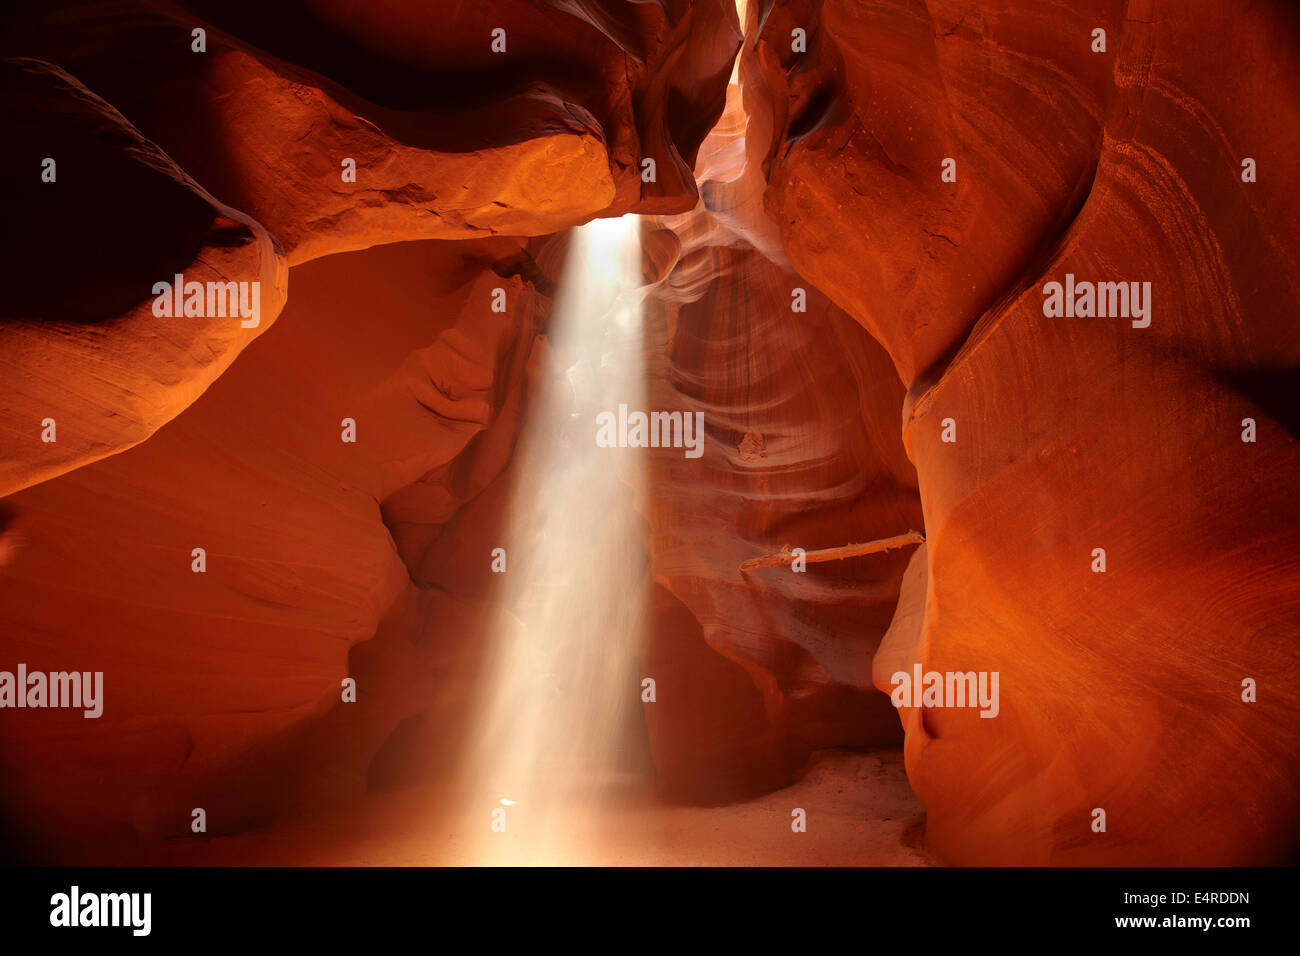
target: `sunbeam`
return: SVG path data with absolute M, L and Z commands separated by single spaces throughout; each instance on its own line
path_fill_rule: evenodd
M 574 230 L 550 327 L 550 388 L 544 389 L 520 439 L 515 493 L 504 547 L 506 568 L 500 579 L 503 613 L 483 677 L 484 699 L 466 777 L 484 802 L 481 862 L 569 862 L 590 839 L 582 831 L 581 809 L 631 778 L 627 745 L 640 689 L 633 665 L 642 635 L 647 560 L 627 481 L 635 459 L 618 449 L 600 448 L 594 438 L 596 415 L 625 403 L 637 406 L 644 388 L 640 346 L 639 219 L 630 216 L 596 221 Z

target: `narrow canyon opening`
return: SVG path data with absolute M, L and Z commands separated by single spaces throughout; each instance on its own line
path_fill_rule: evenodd
M 795 573 L 787 566 L 741 573 L 743 561 L 793 543 L 814 550 L 921 527 L 915 477 L 896 437 L 872 424 L 897 421 L 904 394 L 888 358 L 865 330 L 794 273 L 757 201 L 763 177 L 748 143 L 739 62 L 732 68 L 725 106 L 696 159 L 700 200 L 690 213 L 599 219 L 552 237 L 376 248 L 294 267 L 296 304 L 253 349 L 293 348 L 285 330 L 320 319 L 307 309 L 348 310 L 336 290 L 380 277 L 392 283 L 415 332 L 430 306 L 424 283 L 411 288 L 411 262 L 434 274 L 433 309 L 462 316 L 414 359 L 437 389 L 423 404 L 454 420 L 445 405 L 474 383 L 497 415 L 454 459 L 384 496 L 380 511 L 412 579 L 374 638 L 353 648 L 349 670 L 366 694 L 305 731 L 313 758 L 290 760 L 303 801 L 317 808 L 309 826 L 279 823 L 199 850 L 216 856 L 294 857 L 310 832 L 339 831 L 338 860 L 471 864 L 929 862 L 919 843 L 925 814 L 906 783 L 898 715 L 871 682 L 871 656 L 892 616 L 908 551 L 854 556 Z M 350 753 L 367 764 L 365 793 L 329 769 Z M 383 408 L 396 390 L 383 384 L 361 405 Z M 390 456 L 410 456 L 409 435 L 393 431 Z M 356 737 L 359 717 L 380 732 L 400 717 L 386 737 Z M 171 843 L 167 859 L 190 860 L 194 846 Z
M 460 560 L 492 565 L 473 590 L 481 604 L 472 654 L 456 656 L 434 688 L 465 687 L 459 703 L 422 709 L 384 743 L 370 769 L 371 789 L 401 808 L 381 839 L 361 846 L 408 861 L 505 864 L 715 861 L 920 863 L 923 813 L 905 781 L 898 716 L 871 683 L 871 655 L 890 619 L 907 553 L 853 556 L 799 575 L 787 568 L 742 575 L 742 560 L 796 541 L 811 550 L 920 526 L 915 480 L 900 447 L 869 431 L 841 402 L 889 421 L 901 415 L 902 391 L 887 358 L 864 330 L 794 274 L 754 200 L 762 179 L 748 152 L 739 63 L 732 70 L 725 110 L 703 143 L 696 168 L 702 200 L 687 214 L 598 220 L 495 260 L 488 272 L 527 278 L 539 296 L 537 348 L 517 386 L 526 394 L 503 474 L 406 557 L 424 593 L 464 590 Z M 384 507 L 396 540 L 405 539 L 416 496 L 399 490 Z M 441 623 L 424 613 L 403 625 L 439 632 Z M 812 813 L 817 835 L 804 841 L 802 820 Z

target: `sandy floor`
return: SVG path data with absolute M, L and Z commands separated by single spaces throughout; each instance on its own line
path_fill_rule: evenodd
M 285 821 L 269 829 L 230 837 L 205 837 L 169 843 L 143 862 L 166 864 L 378 865 L 401 866 L 485 864 L 635 865 L 932 865 L 921 845 L 923 809 L 907 785 L 899 750 L 860 753 L 823 752 L 815 756 L 803 777 L 794 786 L 753 800 L 717 808 L 672 808 L 637 799 L 614 805 L 570 804 L 561 819 L 531 820 L 525 806 L 508 807 L 506 833 L 491 832 L 491 802 L 473 800 L 473 810 L 430 787 L 367 796 L 354 812 L 337 812 L 327 817 Z M 806 833 L 792 832 L 792 810 L 806 810 Z

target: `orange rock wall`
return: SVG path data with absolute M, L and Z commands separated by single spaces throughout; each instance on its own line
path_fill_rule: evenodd
M 788 101 L 769 147 L 767 207 L 778 220 L 791 263 L 884 343 L 907 389 L 903 435 L 918 476 L 929 544 L 913 560 L 897 619 L 876 660 L 876 685 L 887 692 L 895 670 L 1000 671 L 1001 715 L 982 720 L 974 710 L 904 710 L 908 776 L 927 808 L 929 845 L 957 863 L 1235 863 L 1286 860 L 1294 850 L 1297 791 L 1297 526 L 1290 488 L 1297 468 L 1295 289 L 1297 130 L 1296 14 L 1285 4 L 1128 2 L 1046 10 L 1039 3 L 880 2 L 763 5 L 763 32 L 744 57 L 756 100 Z M 1043 283 L 1078 279 L 1152 282 L 1150 327 L 1115 318 L 1046 318 Z M 809 54 L 792 64 L 788 37 L 794 23 L 810 27 Z M 1092 28 L 1107 29 L 1107 52 L 1091 52 Z M 941 181 L 943 158 L 956 158 L 957 182 Z M 1241 181 L 1245 157 L 1257 161 L 1258 182 Z M 1258 683 L 1258 702 L 1242 701 L 1244 679 Z M 1244 418 L 1257 422 L 1257 441 L 1242 442 Z M 1106 572 L 1095 573 L 1093 548 L 1106 550 Z M 1104 834 L 1091 828 L 1098 807 L 1108 815 Z M 942 441 L 949 418 L 957 440 Z

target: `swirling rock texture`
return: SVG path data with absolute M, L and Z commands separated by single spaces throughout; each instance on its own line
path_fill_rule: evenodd
M 349 649 L 374 637 L 386 616 L 399 619 L 412 604 L 411 581 L 378 504 L 399 488 L 450 463 L 491 459 L 480 439 L 518 424 L 505 392 L 519 386 L 533 344 L 539 299 L 516 276 L 480 275 L 483 261 L 512 261 L 516 250 L 425 242 L 391 246 L 306 270 L 282 319 L 192 406 L 138 448 L 8 497 L 17 550 L 0 583 L 6 655 L 45 669 L 103 670 L 114 703 L 99 720 L 84 720 L 79 712 L 6 711 L 5 731 L 6 799 L 14 819 L 50 820 L 72 838 L 146 840 L 176 832 L 177 809 L 201 806 L 226 829 L 258 820 L 289 797 L 289 787 L 314 785 L 313 740 L 329 733 L 328 712 L 344 677 L 352 676 L 374 692 L 359 697 L 348 745 L 373 751 L 384 739 L 385 710 L 368 733 L 371 705 L 401 708 L 401 694 L 384 694 L 364 664 L 349 666 Z M 436 602 L 445 635 L 463 633 L 449 595 L 425 595 Z M 505 287 L 512 307 L 497 315 L 475 305 Z M 344 749 L 330 753 L 336 778 L 353 768 Z M 467 272 L 477 280 L 447 289 L 436 278 Z M 407 667 L 413 687 L 425 677 L 398 650 L 391 659 Z M 206 573 L 192 573 L 192 549 L 205 549 Z M 340 442 L 344 418 L 356 423 L 356 444 Z M 437 666 L 436 647 L 419 661 L 427 669 Z M 89 814 L 85 793 L 98 791 Z
M 766 4 L 750 13 L 756 38 L 743 57 L 753 110 L 774 110 L 766 200 L 793 264 L 886 346 L 907 389 L 903 435 L 918 476 L 928 542 L 912 559 L 897 618 L 876 660 L 876 685 L 887 692 L 895 670 L 1000 671 L 1001 715 L 986 721 L 970 710 L 904 708 L 908 776 L 927 809 L 929 845 L 943 858 L 962 863 L 1230 863 L 1280 861 L 1295 853 L 1297 789 L 1297 525 L 1290 487 L 1296 473 L 1296 196 L 1296 15 L 1289 5 L 1139 2 L 1061 6 L 964 2 L 837 2 Z M 1151 282 L 1151 326 L 1140 329 L 1124 318 L 1045 318 L 1043 285 L 1070 272 L 1080 279 Z M 808 30 L 808 54 L 791 53 L 791 30 Z M 956 159 L 956 182 L 941 180 L 943 159 Z M 1242 700 L 1247 678 L 1261 688 L 1256 703 Z M 1242 181 L 1246 158 L 1258 165 L 1258 182 Z M 1106 51 L 1093 52 L 1093 29 L 1106 30 Z M 1259 429 L 1255 443 L 1242 441 L 1246 418 Z M 1095 573 L 1094 548 L 1105 549 L 1105 573 Z M 1094 830 L 1095 809 L 1106 811 L 1106 832 Z M 942 440 L 950 418 L 956 441 Z
M 352 4 L 320 0 L 275 4 L 213 2 L 74 3 L 54 16 L 37 4 L 7 24 L 6 47 L 53 60 L 116 106 L 195 178 L 270 229 L 294 264 L 325 254 L 405 239 L 547 234 L 599 215 L 687 210 L 694 204 L 693 153 L 721 109 L 739 33 L 733 8 L 720 0 L 635 4 L 565 0 L 445 4 L 387 2 L 359 15 Z M 655 181 L 643 182 L 643 161 L 655 161 Z M 355 161 L 355 181 L 343 179 L 344 161 Z M 204 52 L 195 52 L 195 30 L 203 31 Z
M 746 574 L 738 569 L 745 559 L 786 546 L 814 550 L 922 527 L 915 477 L 896 431 L 903 388 L 890 371 L 888 356 L 851 318 L 788 268 L 772 221 L 761 214 L 762 172 L 750 154 L 739 86 L 732 84 L 727 111 L 702 146 L 697 170 L 703 202 L 693 213 L 653 221 L 651 238 L 664 232 L 677 236 L 677 262 L 648 297 L 645 322 L 650 357 L 648 405 L 703 413 L 709 443 L 698 462 L 671 448 L 654 451 L 646 504 L 657 609 L 646 669 L 676 691 L 645 712 L 660 794 L 670 800 L 719 803 L 788 784 L 816 748 L 878 745 L 896 739 L 897 721 L 885 698 L 872 692 L 869 662 L 890 621 L 908 554 L 899 552 L 811 566 L 795 574 L 787 567 Z
M 698 463 L 672 448 L 655 451 L 650 481 L 651 552 L 661 611 L 649 651 L 648 671 L 677 691 L 646 712 L 661 794 L 674 799 L 719 801 L 788 784 L 815 748 L 873 745 L 894 740 L 898 725 L 886 698 L 872 692 L 869 663 L 895 606 L 906 553 L 870 556 L 792 573 L 789 567 L 743 575 L 741 561 L 786 545 L 808 550 L 879 538 L 921 523 L 914 474 L 895 431 L 902 387 L 890 374 L 887 356 L 842 312 L 812 289 L 807 312 L 791 313 L 792 297 L 801 280 L 750 250 L 716 245 L 693 249 L 690 255 L 705 257 L 712 280 L 690 301 L 652 300 L 646 330 L 663 365 L 650 368 L 650 407 L 703 411 L 709 441 Z
M 1159 0 L 749 0 L 739 18 L 731 0 L 501 0 L 449 4 L 128 0 L 25 5 L 0 20 L 8 234 L 0 354 L 0 667 L 103 671 L 112 702 L 98 721 L 71 710 L 0 711 L 1 850 L 38 860 L 210 859 L 354 859 L 319 846 L 254 850 L 266 824 L 454 773 L 483 684 L 483 646 L 512 620 L 484 559 L 527 488 L 515 451 L 541 394 L 564 393 L 547 336 L 572 227 L 596 218 L 640 213 L 647 406 L 705 413 L 704 457 L 655 448 L 629 492 L 628 539 L 643 532 L 650 627 L 641 665 L 660 685 L 636 748 L 661 804 L 742 804 L 728 828 L 728 862 L 782 853 L 758 835 L 786 799 L 893 820 L 871 861 L 923 862 L 899 842 L 910 797 L 882 795 L 876 770 L 818 750 L 904 744 L 907 775 L 926 812 L 928 849 L 952 863 L 1267 863 L 1294 857 L 1300 764 L 1297 679 L 1296 364 L 1297 15 L 1283 1 Z M 1000 712 L 889 706 L 892 674 L 922 670 L 999 672 Z M 1046 317 L 1041 288 L 1071 273 L 1080 280 L 1151 282 L 1150 319 Z M 179 273 L 201 282 L 260 282 L 261 318 L 158 316 L 151 287 Z M 918 549 L 742 573 L 740 562 L 788 546 L 812 550 L 899 534 L 924 529 Z M 193 807 L 229 842 L 190 840 Z M 356 703 L 339 702 L 345 677 L 358 680 Z
M 460 4 L 449 13 L 423 4 L 396 4 L 360 22 L 330 3 L 281 6 L 275 23 L 262 4 L 212 4 L 212 16 L 241 33 L 238 38 L 204 17 L 204 5 L 79 3 L 14 11 L 4 23 L 3 52 L 32 58 L 7 66 L 6 115 L 15 149 L 5 157 L 17 228 L 32 239 L 5 262 L 13 287 L 45 291 L 18 298 L 4 329 L 13 372 L 4 376 L 15 421 L 63 421 L 65 439 L 34 454 L 16 431 L 6 443 L 0 491 L 11 491 L 138 443 L 196 398 L 247 342 L 273 321 L 285 295 L 284 264 L 401 239 L 544 235 L 599 215 L 687 210 L 695 203 L 694 151 L 722 108 L 738 31 L 730 5 L 716 2 L 657 5 L 545 4 Z M 157 350 L 147 306 L 138 290 L 189 268 L 188 280 L 261 278 L 262 322 L 252 330 L 190 326 L 189 338 Z M 64 159 L 63 176 L 39 192 L 20 185 L 44 158 Z M 70 302 L 75 285 L 49 273 L 80 276 L 103 291 L 94 300 Z M 133 221 L 151 222 L 139 238 L 121 245 L 110 231 Z M 42 399 L 54 378 L 75 382 L 62 400 Z M 504 52 L 493 52 L 493 30 L 504 31 Z M 642 181 L 645 160 L 654 162 L 654 181 Z M 71 235 L 57 256 L 46 245 Z
M 33 59 L 0 62 L 7 141 L 14 145 L 3 156 L 10 234 L 24 238 L 7 251 L 5 269 L 10 294 L 0 332 L 0 388 L 5 414 L 0 424 L 0 495 L 11 492 L 136 445 L 193 401 L 276 316 L 286 296 L 287 268 L 283 253 L 265 229 L 250 217 L 215 200 L 112 107 L 57 67 Z M 183 324 L 155 314 L 153 299 L 140 294 L 180 273 L 198 282 L 260 284 L 256 314 L 240 317 L 236 295 L 218 317 L 193 317 Z M 149 221 L 153 228 L 122 238 L 130 222 Z M 54 442 L 42 441 L 42 432 L 51 426 Z M 32 175 L 47 170 L 50 182 Z
M 6 657 L 47 669 L 104 670 L 116 704 L 97 722 L 66 711 L 5 711 L 5 812 L 45 854 L 107 852 L 188 829 L 189 807 L 204 806 L 225 829 L 252 824 L 314 786 L 365 786 L 368 765 L 398 723 L 428 706 L 430 674 L 450 666 L 490 614 L 450 590 L 417 589 L 405 561 L 499 474 L 509 459 L 550 295 L 544 236 L 599 215 L 684 210 L 695 206 L 694 153 L 721 111 L 740 33 L 733 5 L 715 0 L 643 4 L 506 2 L 494 4 L 392 4 L 364 16 L 327 2 L 283 7 L 154 3 L 33 5 L 6 14 L 1 45 L 6 56 L 7 196 L 23 237 L 4 259 L 12 311 L 4 323 L 4 483 L 5 501 L 0 599 Z M 185 323 L 156 316 L 151 288 L 181 271 L 187 280 L 261 280 L 262 322 L 246 331 L 237 316 Z M 338 734 L 339 679 L 354 673 L 382 688 Z M 409 239 L 461 240 L 452 245 L 394 246 L 348 267 L 299 265 L 321 256 Z M 296 266 L 294 308 L 265 348 L 229 365 L 285 304 L 287 264 Z M 56 441 L 42 441 L 43 418 L 56 420 Z M 53 181 L 41 181 L 45 156 L 57 160 Z M 206 577 L 190 571 L 202 548 Z M 113 455 L 153 435 L 134 455 Z M 339 441 L 354 422 L 356 443 Z

